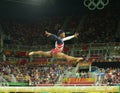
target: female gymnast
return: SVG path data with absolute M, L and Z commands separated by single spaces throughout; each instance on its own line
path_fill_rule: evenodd
M 69 56 L 63 53 L 62 53 L 64 46 L 64 41 L 69 40 L 73 38 L 77 38 L 79 34 L 77 33 L 75 33 L 75 34 L 71 36 L 65 37 L 65 32 L 63 30 L 59 30 L 58 32 L 58 36 L 54 35 L 55 34 L 49 33 L 46 29 L 45 33 L 47 36 L 47 37 L 51 36 L 52 37 L 56 40 L 55 44 L 55 48 L 54 48 L 50 51 L 45 52 L 43 51 L 33 51 L 29 53 L 29 56 L 36 55 L 40 55 L 44 56 L 51 57 L 51 56 L 57 58 L 62 58 L 67 60 L 68 61 L 73 61 L 78 62 L 84 59 L 81 57 L 75 57 Z

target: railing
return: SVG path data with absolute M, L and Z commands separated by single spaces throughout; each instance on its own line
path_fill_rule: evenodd
M 32 46 L 18 45 L 4 45 L 4 49 L 17 50 L 24 50 L 29 51 L 38 50 L 42 50 L 40 49 L 44 50 L 47 50 L 52 48 L 52 46 L 43 45 L 41 46 Z
M 115 42 L 111 43 L 93 43 L 83 44 L 71 45 L 67 45 L 69 48 L 70 49 L 66 54 L 73 56 L 78 56 L 78 57 L 82 56 L 85 57 L 86 60 L 89 60 L 90 59 L 92 55 L 96 55 L 100 56 L 98 58 L 106 59 L 112 57 L 120 57 L 120 53 L 116 52 L 118 50 L 119 52 L 120 48 L 120 43 L 116 43 Z M 10 50 L 14 51 L 14 53 L 17 51 L 29 51 L 27 52 L 31 51 L 35 51 L 39 50 L 48 51 L 52 49 L 52 46 L 51 45 L 47 46 L 49 45 L 39 46 L 32 46 L 16 45 L 4 45 L 4 50 Z
M 80 48 L 78 49 L 85 47 L 83 46 L 87 46 L 88 49 L 92 49 L 96 48 L 94 49 L 103 48 L 113 48 L 119 46 L 120 46 L 120 43 L 114 42 L 110 43 L 84 43 L 86 44 L 83 43 L 71 45 L 72 44 L 66 46 L 69 46 L 71 48 L 78 48 L 76 49 Z M 18 49 L 25 50 L 23 49 L 27 50 L 31 50 L 32 48 L 32 50 L 36 49 L 40 49 L 38 50 L 43 49 L 50 49 L 54 46 L 49 45 L 45 45 L 31 46 L 20 45 L 10 44 L 12 45 L 7 44 L 9 45 L 4 45 L 4 49 L 13 49 L 20 50 Z

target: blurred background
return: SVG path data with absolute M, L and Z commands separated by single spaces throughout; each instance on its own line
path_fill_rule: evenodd
M 91 86 L 101 86 L 105 85 L 110 86 L 117 86 L 120 82 L 120 0 L 0 0 L 0 86 L 45 86 L 64 85 Z M 65 42 L 64 53 L 72 56 L 79 57 L 83 57 L 84 61 L 79 63 L 75 62 L 67 62 L 66 60 L 47 57 L 37 55 L 30 57 L 27 54 L 28 52 L 38 50 L 48 51 L 54 47 L 54 43 L 55 41 L 51 38 L 47 38 L 44 34 L 45 29 L 54 34 L 58 32 L 59 29 L 63 29 L 68 37 L 76 32 L 80 34 L 78 38 Z

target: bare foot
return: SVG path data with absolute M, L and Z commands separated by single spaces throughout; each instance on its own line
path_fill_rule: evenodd
M 82 57 L 78 57 L 78 58 L 67 59 L 67 61 L 71 61 L 78 62 L 82 61 L 84 59 Z
M 30 52 L 28 55 L 30 56 L 34 54 L 34 52 Z
M 79 62 L 83 60 L 83 58 L 81 57 L 79 58 L 78 59 L 77 57 L 76 62 Z

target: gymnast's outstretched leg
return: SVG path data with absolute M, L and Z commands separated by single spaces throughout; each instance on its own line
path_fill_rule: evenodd
M 51 57 L 51 55 L 50 51 L 46 52 L 42 51 L 32 51 L 34 52 L 30 52 L 28 55 L 30 56 L 35 55 L 39 55 L 49 57 Z
M 68 61 L 73 61 L 77 62 L 83 60 L 83 58 L 81 57 L 73 57 L 60 52 L 58 53 L 57 53 L 53 55 L 52 56 L 56 58 L 62 58 L 67 60 Z M 39 55 L 44 56 L 51 57 L 51 51 L 47 52 L 39 51 L 33 51 L 35 52 L 30 52 L 29 54 L 30 56 L 35 55 Z
M 63 53 L 58 53 L 55 55 L 53 55 L 57 58 L 63 58 L 67 60 L 68 61 L 73 61 L 77 62 L 83 60 L 83 58 L 81 57 L 75 57 L 67 55 Z

